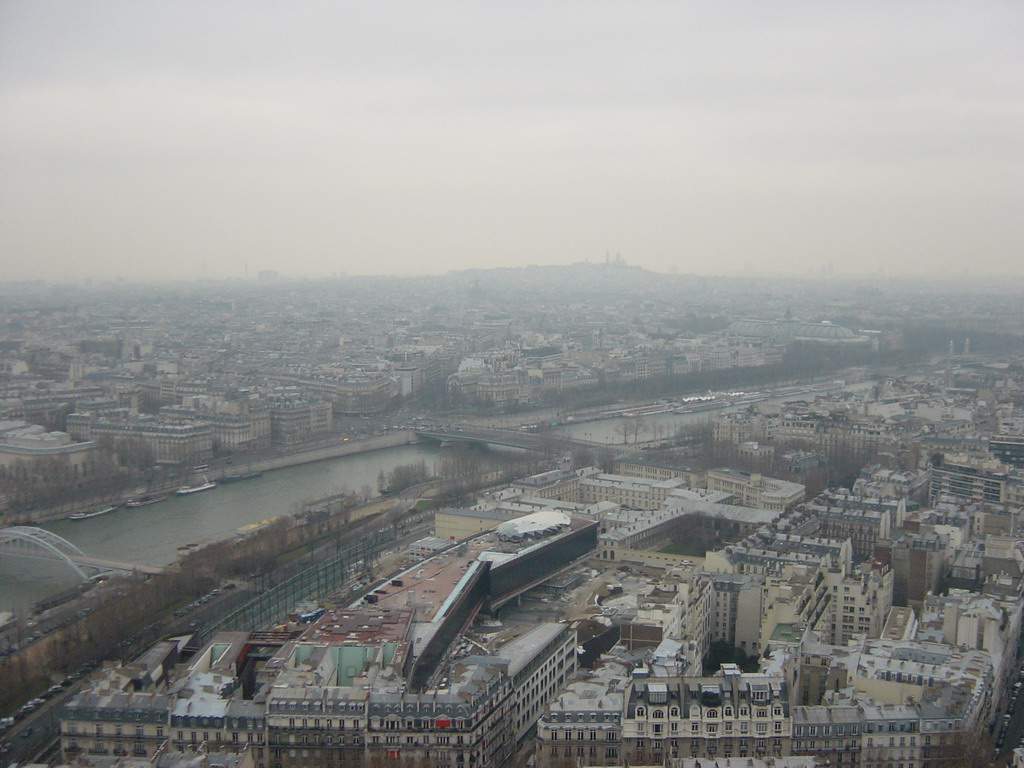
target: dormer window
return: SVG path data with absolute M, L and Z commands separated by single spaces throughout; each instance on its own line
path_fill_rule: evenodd
M 637 707 L 636 710 L 636 716 L 639 717 L 644 717 L 645 715 L 645 708 L 643 707 Z

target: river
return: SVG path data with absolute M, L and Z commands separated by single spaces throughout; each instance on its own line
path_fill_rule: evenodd
M 159 504 L 132 509 L 122 508 L 103 516 L 80 521 L 60 520 L 41 525 L 78 546 L 86 555 L 148 565 L 163 565 L 175 560 L 178 547 L 205 539 L 219 540 L 235 535 L 240 527 L 294 511 L 299 503 L 337 493 L 343 487 L 356 492 L 366 486 L 376 491 L 379 471 L 390 472 L 395 466 L 426 460 L 429 469 L 441 461 L 438 449 L 429 443 L 384 449 L 267 472 L 262 478 L 221 485 L 216 489 L 184 497 L 173 497 Z M 556 430 L 559 434 L 600 444 L 622 444 L 625 430 L 628 443 L 670 438 L 680 428 L 710 421 L 720 414 L 746 406 L 686 414 L 662 413 L 633 418 L 607 418 L 564 425 Z M 0 569 L 0 611 L 26 612 L 37 601 L 75 583 L 61 568 L 51 567 L 28 578 Z M 493 426 L 510 426 L 530 417 L 522 415 L 500 420 L 489 420 Z M 853 392 L 872 386 L 870 381 L 829 388 Z M 776 400 L 813 399 L 814 393 L 772 398 Z
M 90 556 L 148 565 L 163 565 L 175 561 L 178 547 L 206 539 L 216 540 L 231 537 L 243 526 L 295 511 L 301 502 L 327 496 L 345 489 L 358 492 L 365 486 L 376 492 L 379 471 L 389 472 L 399 465 L 425 461 L 430 469 L 441 459 L 437 447 L 431 444 L 400 446 L 267 472 L 260 478 L 219 485 L 213 490 L 181 497 L 173 496 L 158 504 L 130 509 L 123 507 L 107 515 L 79 521 L 59 520 L 39 525 L 61 536 Z M 75 583 L 73 576 L 60 567 L 33 568 L 31 575 L 13 570 L 8 564 L 0 570 L 0 611 L 26 612 L 37 601 Z
M 621 445 L 671 439 L 681 429 L 711 422 L 722 414 L 745 409 L 749 404 L 740 404 L 718 409 L 703 410 L 691 413 L 678 414 L 671 411 L 636 417 L 617 417 L 563 424 L 555 429 L 556 434 L 599 444 Z M 765 398 L 764 403 L 776 403 L 806 399 L 813 400 L 816 394 L 841 391 L 853 393 L 866 390 L 875 384 L 871 381 L 861 381 L 849 384 L 836 382 L 818 385 L 820 389 L 810 392 Z

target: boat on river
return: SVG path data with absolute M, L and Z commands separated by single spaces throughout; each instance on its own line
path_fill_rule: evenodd
M 223 476 L 219 481 L 223 483 L 227 483 L 259 478 L 263 476 L 262 472 L 257 471 L 255 472 L 250 472 L 242 474 L 230 475 Z
M 696 395 L 682 398 L 682 405 L 674 409 L 674 413 L 679 414 L 685 414 L 694 413 L 706 410 L 720 409 L 729 406 L 731 402 L 710 393 L 702 396 Z
M 202 483 L 198 485 L 188 486 L 182 486 L 176 491 L 176 495 L 187 495 L 212 489 L 217 487 L 217 483 L 211 481 L 204 477 Z
M 157 503 L 165 500 L 169 497 L 165 494 L 163 495 L 146 495 L 139 497 L 130 499 L 126 502 L 125 506 L 129 508 L 135 508 Z
M 115 506 L 107 506 L 95 509 L 95 510 L 71 514 L 68 519 L 73 520 L 83 520 L 103 515 L 116 510 L 118 506 L 114 505 Z

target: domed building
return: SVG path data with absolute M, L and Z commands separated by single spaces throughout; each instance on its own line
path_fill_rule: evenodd
M 723 331 L 724 335 L 747 338 L 755 338 L 771 343 L 782 345 L 798 341 L 832 345 L 855 346 L 868 346 L 872 343 L 870 337 L 858 335 L 848 328 L 825 321 L 818 323 L 807 322 L 793 318 L 783 318 L 776 320 L 765 320 L 747 319 L 734 322 Z

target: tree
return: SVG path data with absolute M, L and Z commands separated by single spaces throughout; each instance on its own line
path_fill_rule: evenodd
M 997 761 L 993 758 L 994 746 L 992 738 L 982 725 L 978 725 L 972 730 L 950 735 L 954 737 L 949 744 L 943 746 L 942 750 L 943 754 L 938 756 L 946 759 L 936 761 L 936 765 L 942 768 L 975 768 L 979 766 L 996 765 Z
M 749 655 L 741 649 L 724 640 L 717 640 L 710 643 L 707 655 L 703 659 L 703 671 L 705 675 L 711 675 L 718 671 L 723 663 L 735 663 L 745 672 L 756 672 L 759 665 L 759 659 L 757 655 Z
M 579 448 L 572 452 L 572 468 L 577 469 L 594 465 L 595 463 L 593 452 L 586 448 Z

